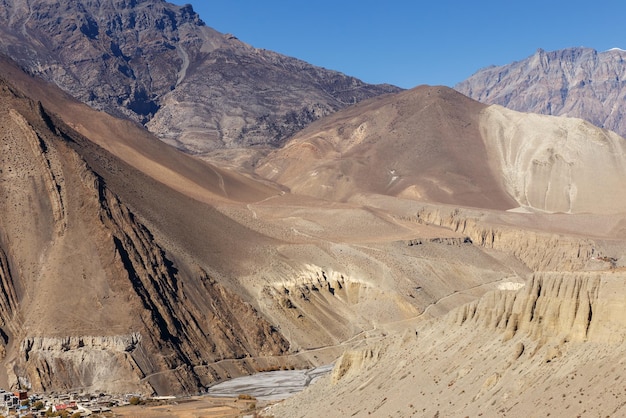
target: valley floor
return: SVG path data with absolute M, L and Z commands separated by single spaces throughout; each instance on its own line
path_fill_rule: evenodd
M 201 397 L 192 397 L 182 401 L 178 400 L 156 405 L 126 406 L 112 409 L 111 417 L 158 418 L 174 417 L 185 418 L 236 418 L 244 416 L 253 416 L 255 410 L 266 405 L 259 402 L 254 399 L 222 398 L 218 397 L 199 396 Z

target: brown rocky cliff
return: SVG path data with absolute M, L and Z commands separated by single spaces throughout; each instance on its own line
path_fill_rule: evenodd
M 5 349 L 9 384 L 29 382 L 35 390 L 66 390 L 78 387 L 109 391 L 139 390 L 160 393 L 192 393 L 234 372 L 249 373 L 265 365 L 254 358 L 281 354 L 288 350 L 288 343 L 275 328 L 228 286 L 217 280 L 203 267 L 168 254 L 167 243 L 161 242 L 119 198 L 81 156 L 89 142 L 3 81 L 0 98 L 1 152 L 0 191 L 0 291 L 1 346 Z M 122 165 L 112 156 L 90 144 L 90 158 L 107 162 L 112 173 Z M 216 362 L 232 358 L 228 371 Z M 129 334 L 131 343 L 109 344 L 109 340 L 127 340 Z

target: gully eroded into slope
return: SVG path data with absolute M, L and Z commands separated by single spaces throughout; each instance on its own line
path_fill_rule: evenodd
M 12 386 L 25 385 L 35 390 L 65 390 L 73 388 L 112 391 L 138 390 L 161 393 L 197 392 L 211 383 L 232 375 L 250 373 L 268 366 L 264 358 L 284 354 L 290 346 L 283 336 L 249 304 L 197 265 L 175 264 L 150 231 L 89 166 L 80 154 L 87 141 L 41 108 L 4 85 L 0 121 L 3 126 L 0 183 L 2 196 L 0 254 L 0 315 L 8 381 Z M 91 145 L 112 167 L 121 163 L 105 151 Z M 233 363 L 212 365 L 224 359 L 238 360 Z M 131 338 L 132 344 L 110 342 Z

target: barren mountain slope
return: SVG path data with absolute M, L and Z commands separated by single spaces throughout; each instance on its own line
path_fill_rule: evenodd
M 623 181 L 626 171 L 626 141 L 614 133 L 597 128 L 579 119 L 542 116 L 511 111 L 498 106 L 484 106 L 447 88 L 422 86 L 402 93 L 369 100 L 339 112 L 313 124 L 295 136 L 285 147 L 270 154 L 255 172 L 288 187 L 292 192 L 336 200 L 348 200 L 359 194 L 381 194 L 423 201 L 496 209 L 511 209 L 520 206 L 528 210 L 576 213 L 626 213 L 626 186 Z
M 10 56 L 28 71 L 53 82 L 80 100 L 98 109 L 142 123 L 164 140 L 190 152 L 197 153 L 224 147 L 277 144 L 312 121 L 362 99 L 398 90 L 391 86 L 371 86 L 353 78 L 268 51 L 256 49 L 239 41 L 231 35 L 223 35 L 206 26 L 190 6 L 177 6 L 161 0 L 87 0 L 61 3 L 49 0 L 1 0 L 0 5 L 0 51 Z
M 287 186 L 294 192 L 332 199 L 345 200 L 358 193 L 373 193 L 467 206 L 509 209 L 517 204 L 508 196 L 490 161 L 479 128 L 479 115 L 484 106 L 445 87 L 422 86 L 408 91 L 367 101 L 330 116 L 312 125 L 297 135 L 282 149 L 276 151 L 257 169 L 258 173 Z
M 181 153 L 173 152 L 173 148 L 155 140 L 154 136 L 139 126 L 126 120 L 115 118 L 79 103 L 69 95 L 35 77 L 27 75 L 6 57 L 0 56 L 0 69 L 4 77 L 28 96 L 42 103 L 45 108 L 55 114 L 62 115 L 63 121 L 98 145 L 130 165 L 162 183 L 200 201 L 209 202 L 220 200 L 250 201 L 263 199 L 279 193 L 277 188 L 231 170 L 224 170 Z M 227 196 L 225 188 L 229 190 Z
M 616 49 L 600 52 L 587 48 L 571 48 L 562 50 L 548 52 L 540 49 L 533 55 L 523 60 L 506 65 L 488 67 L 479 71 L 466 80 L 455 86 L 456 90 L 474 99 L 487 104 L 498 104 L 517 111 L 582 118 L 597 126 L 615 131 L 622 136 L 626 136 L 626 120 L 622 104 L 626 95 L 626 66 L 624 62 L 626 51 Z
M 3 80 L 0 118 L 2 125 L 0 240 L 0 275 L 2 279 L 2 322 L 5 371 L 3 380 L 14 386 L 19 380 L 37 390 L 57 390 L 78 387 L 110 391 L 133 390 L 167 392 L 192 391 L 237 369 L 241 372 L 265 366 L 263 361 L 243 362 L 229 372 L 220 365 L 194 370 L 196 366 L 222 359 L 285 353 L 290 343 L 246 301 L 247 295 L 229 278 L 226 260 L 236 255 L 245 260 L 258 257 L 261 243 L 271 241 L 233 222 L 210 207 L 191 198 L 154 180 L 80 135 Z M 211 187 L 203 193 L 212 196 Z
M 512 254 L 474 245 L 464 234 L 405 218 L 406 213 L 419 211 L 414 201 L 379 209 L 368 204 L 341 204 L 289 194 L 254 177 L 200 162 L 151 137 L 137 126 L 113 118 L 75 102 L 55 88 L 21 73 L 7 61 L 2 62 L 3 75 L 15 81 L 2 80 L 2 138 L 0 235 L 2 292 L 0 300 L 6 381 L 14 386 L 20 381 L 36 390 L 62 390 L 79 387 L 89 390 L 154 392 L 165 394 L 197 391 L 218 380 L 264 368 L 317 365 L 329 362 L 359 339 L 373 337 L 414 317 L 439 315 L 506 282 L 520 282 L 528 271 Z
M 626 213 L 626 141 L 613 132 L 600 129 L 581 119 L 545 116 L 512 111 L 499 106 L 490 106 L 480 114 L 480 130 L 488 146 L 490 161 L 496 161 L 507 191 L 525 208 L 555 212 L 578 213 Z

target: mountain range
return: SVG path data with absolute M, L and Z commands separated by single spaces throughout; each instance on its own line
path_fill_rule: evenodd
M 578 47 L 549 52 L 540 49 L 533 55 L 523 60 L 506 65 L 489 67 L 479 71 L 466 80 L 455 86 L 458 91 L 476 100 L 489 104 L 498 104 L 514 110 L 551 115 L 581 118 L 587 120 L 597 126 L 617 132 L 621 136 L 626 136 L 626 119 L 624 115 L 623 105 L 626 95 L 626 51 L 616 48 L 602 52 L 589 48 Z
M 175 6 L 162 1 L 89 0 L 69 2 L 2 0 L 0 83 L 0 386 L 44 391 L 123 392 L 166 395 L 199 393 L 218 381 L 259 371 L 335 364 L 333 372 L 297 396 L 258 413 L 267 416 L 514 416 L 547 413 L 558 415 L 619 415 L 623 410 L 619 383 L 624 377 L 619 366 L 625 355 L 626 154 L 623 137 L 583 119 L 520 112 L 495 104 L 482 103 L 444 86 L 421 86 L 405 91 L 389 86 L 370 86 L 350 77 L 249 46 L 207 27 L 189 6 Z M 539 98 L 540 87 L 559 84 L 536 76 L 535 82 L 513 88 L 509 99 L 534 91 L 534 100 L 552 104 L 553 96 Z M 551 68 L 571 54 L 537 52 Z M 505 68 L 490 92 L 505 88 Z M 585 50 L 579 55 L 605 58 L 620 51 L 597 54 Z M 457 89 L 466 88 L 491 69 L 483 70 Z
M 28 72 L 54 83 L 84 103 L 119 117 L 125 117 L 142 124 L 161 139 L 191 153 L 202 153 L 217 149 L 257 145 L 279 145 L 290 135 L 312 121 L 363 99 L 384 93 L 399 91 L 397 87 L 368 85 L 354 78 L 269 51 L 254 48 L 227 34 L 222 34 L 206 26 L 190 6 L 177 6 L 162 0 L 93 0 L 65 3 L 45 0 L 2 0 L 0 16 L 0 50 L 13 59 Z

